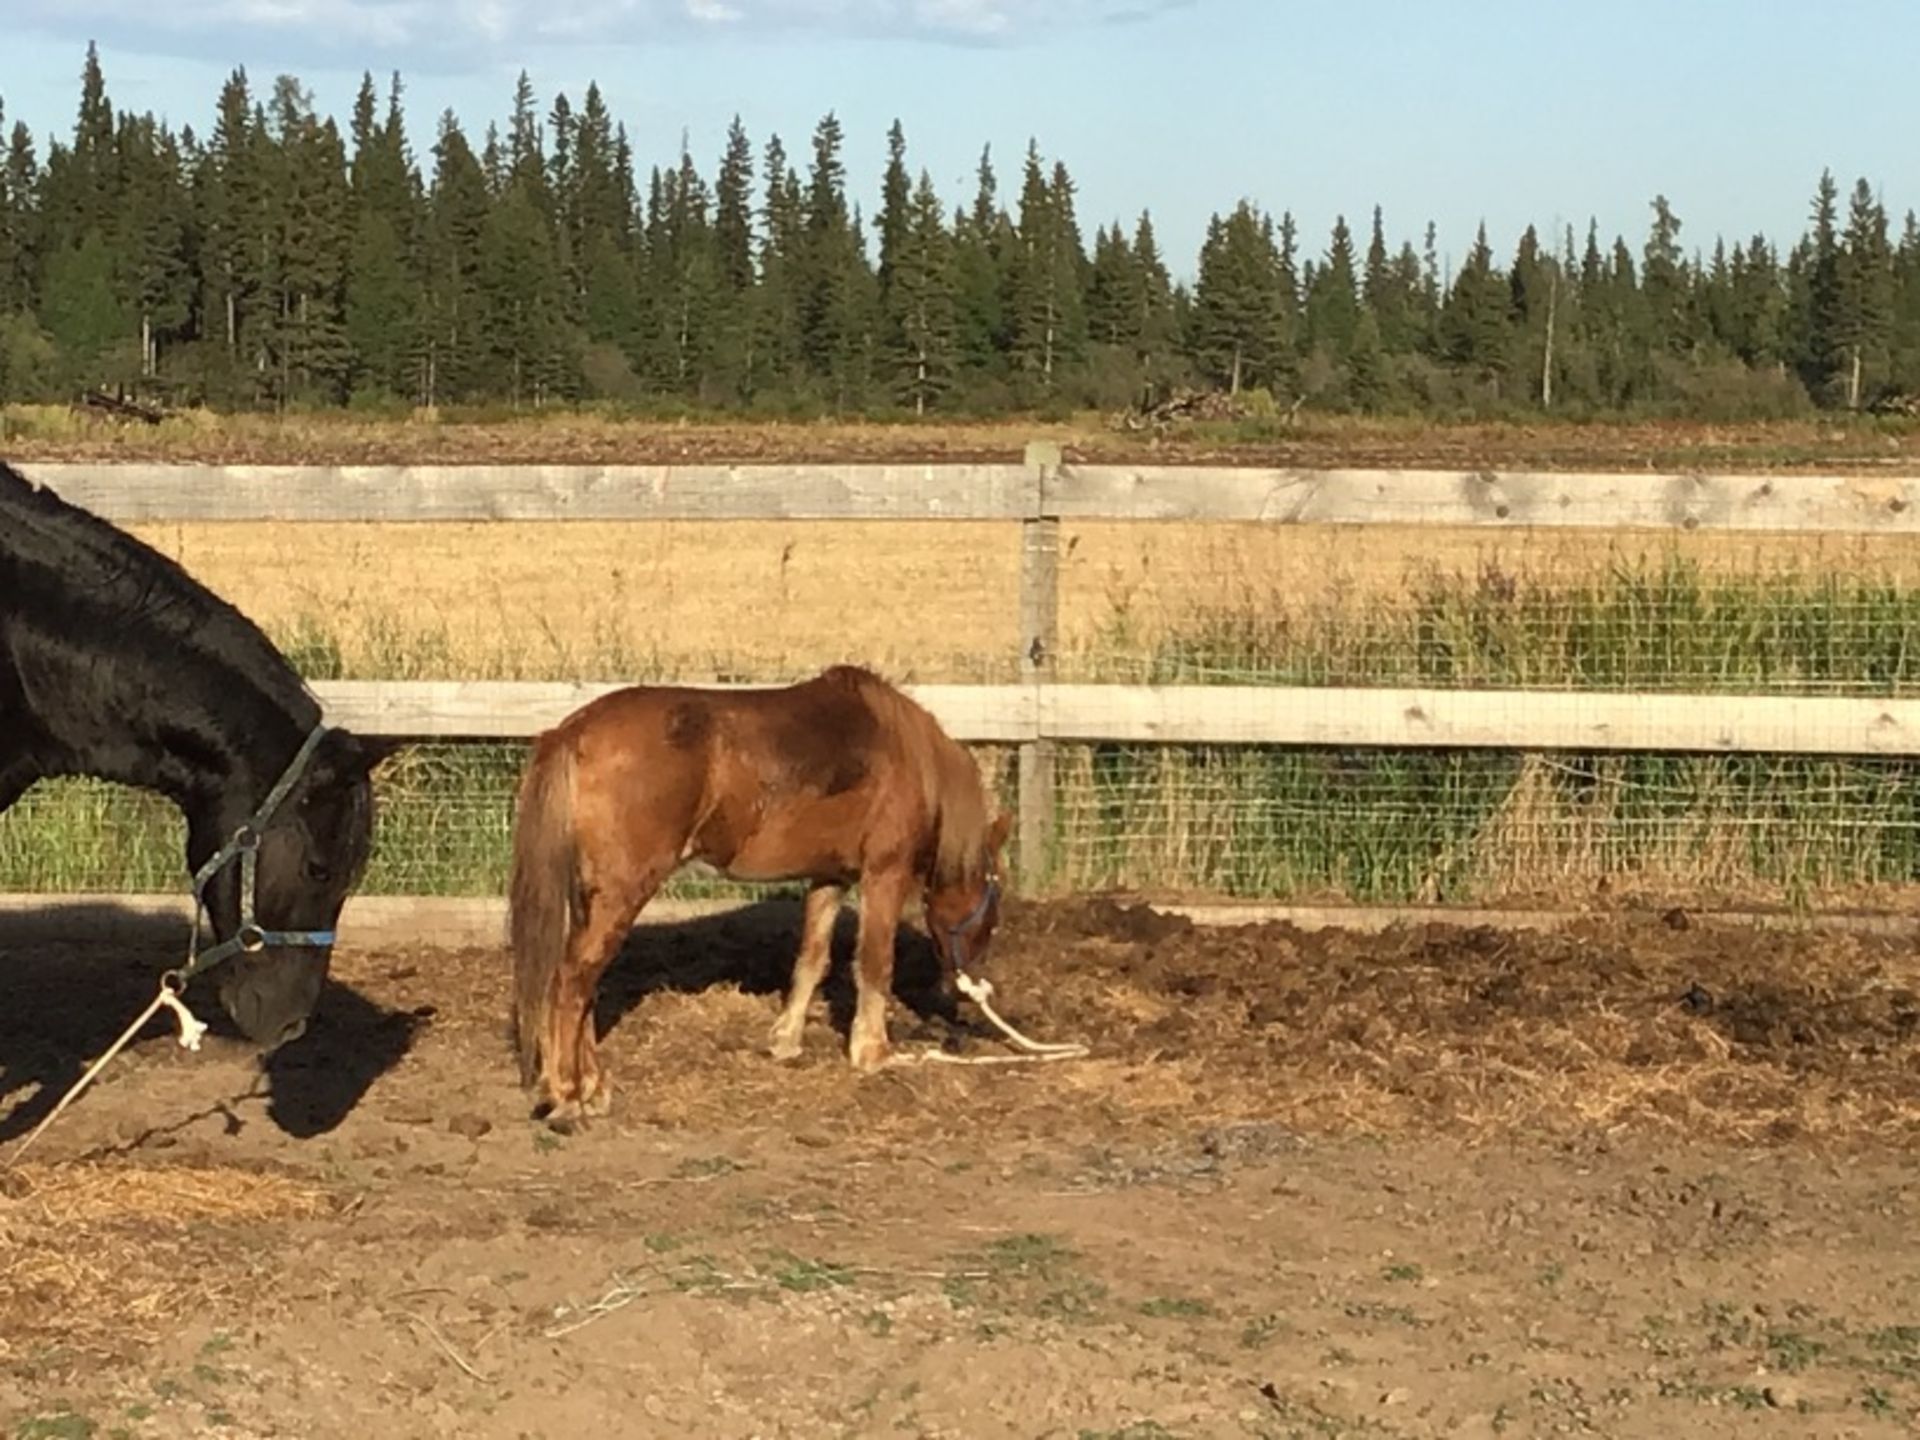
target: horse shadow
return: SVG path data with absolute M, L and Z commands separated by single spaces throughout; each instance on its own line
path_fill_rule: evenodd
M 797 896 L 782 896 L 753 902 L 734 909 L 685 921 L 640 924 L 630 934 L 597 989 L 594 1012 L 597 1035 L 603 1038 L 650 995 L 663 993 L 694 994 L 733 987 L 752 995 L 783 996 L 789 985 L 801 935 L 804 902 Z M 988 1033 L 960 1015 L 956 993 L 930 940 L 920 930 L 902 923 L 894 936 L 893 994 L 910 1012 L 914 1028 L 905 1038 L 946 1043 Z M 850 1032 L 857 997 L 853 961 L 858 924 L 857 908 L 843 905 L 833 933 L 831 969 L 821 988 L 833 1028 L 844 1040 Z
M 0 1008 L 0 1144 L 29 1133 L 153 997 L 162 973 L 182 961 L 188 932 L 179 917 L 136 910 L 105 901 L 65 904 L 0 916 L 0 982 L 9 998 Z M 337 1128 L 376 1080 L 405 1056 L 424 1016 L 385 1009 L 337 979 L 330 979 L 307 1034 L 259 1060 L 253 1085 L 239 1095 L 221 1097 L 183 1124 L 210 1114 L 226 1114 L 230 1130 L 239 1124 L 232 1106 L 264 1094 L 268 1118 L 293 1138 L 311 1138 Z M 209 985 L 197 982 L 186 997 L 190 1006 L 222 1042 L 246 1046 Z M 143 1026 L 129 1051 L 175 1033 L 174 1021 L 163 1013 Z

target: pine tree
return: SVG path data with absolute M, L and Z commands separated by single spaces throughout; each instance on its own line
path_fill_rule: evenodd
M 753 157 L 750 141 L 738 116 L 733 118 L 716 177 L 712 241 L 715 284 L 712 322 L 714 331 L 708 367 L 715 392 L 729 401 L 747 398 L 752 390 L 755 268 L 755 230 L 753 214 Z
M 956 222 L 955 258 L 958 347 L 961 368 L 977 379 L 997 380 L 1005 376 L 1005 357 L 1008 346 L 1007 301 L 1011 286 L 1007 265 L 1015 244 L 1011 222 L 999 203 L 997 179 L 989 150 L 983 150 L 977 169 L 976 193 L 971 207 Z
M 430 406 L 445 398 L 466 398 L 480 393 L 487 387 L 491 365 L 484 328 L 486 319 L 482 296 L 483 252 L 491 206 L 485 172 L 451 111 L 443 116 L 435 149 L 435 170 L 430 199 L 427 250 L 427 332 L 424 396 Z
M 1272 225 L 1243 200 L 1228 217 L 1212 216 L 1202 249 L 1193 301 L 1192 332 L 1195 357 L 1203 372 L 1235 394 L 1249 386 L 1270 383 L 1278 368 L 1276 352 L 1284 338 L 1284 273 Z
M 1443 353 L 1455 363 L 1493 385 L 1497 397 L 1501 377 L 1509 367 L 1509 320 L 1511 297 L 1507 283 L 1494 267 L 1484 224 L 1480 226 L 1467 259 L 1446 299 L 1440 319 Z
M 208 149 L 195 173 L 195 207 L 199 220 L 203 316 L 200 329 L 225 351 L 227 393 L 256 400 L 270 367 L 273 311 L 273 201 L 269 161 L 274 149 L 251 99 L 246 72 L 237 68 L 223 85 Z
M 1840 253 L 1837 212 L 1837 188 L 1830 171 L 1823 171 L 1815 195 L 1812 232 L 1805 242 L 1794 276 L 1797 293 L 1792 303 L 1795 333 L 1792 338 L 1797 367 L 1809 391 L 1817 396 L 1828 397 L 1843 368 L 1844 339 L 1841 332 Z
M 803 314 L 807 240 L 804 200 L 778 134 L 770 136 L 763 158 L 763 222 L 760 252 L 760 282 L 756 293 L 746 394 L 770 386 L 791 387 L 799 377 L 803 362 L 804 331 Z
M 396 397 L 424 393 L 427 310 L 423 247 L 425 243 L 419 180 L 406 139 L 399 75 L 391 79 L 384 121 L 380 119 L 371 75 L 363 76 L 351 124 L 351 239 L 343 301 L 343 321 L 350 357 L 349 386 L 354 392 Z
M 906 164 L 906 141 L 902 126 L 896 118 L 887 136 L 888 160 L 883 179 L 881 211 L 874 221 L 879 237 L 877 278 L 882 304 L 886 305 L 900 251 L 913 222 L 910 212 L 913 201 L 911 183 Z
M 271 105 L 271 131 L 278 151 L 273 199 L 277 290 L 274 317 L 274 344 L 280 400 L 336 402 L 344 398 L 350 365 L 343 315 L 346 270 L 351 247 L 350 192 L 344 143 L 333 121 L 318 119 L 309 94 L 290 75 L 277 78 Z
M 1891 337 L 1895 301 L 1893 255 L 1886 214 L 1864 177 L 1858 181 L 1850 199 L 1848 220 L 1836 266 L 1836 308 L 1834 334 L 1840 392 L 1848 409 L 1858 409 L 1887 385 L 1892 364 Z
M 137 319 L 139 370 L 146 377 L 158 373 L 162 347 L 185 339 L 192 316 L 193 284 L 188 238 L 192 218 L 181 150 L 174 136 L 150 117 L 121 116 L 116 142 L 118 203 L 113 221 L 115 253 L 121 267 L 119 290 L 124 311 Z
M 0 196 L 6 197 L 0 211 L 0 316 L 32 309 L 36 298 L 36 277 L 39 271 L 40 231 L 37 203 L 40 187 L 40 173 L 31 132 L 24 122 L 16 122 L 9 136 L 6 154 L 0 164 Z
M 957 363 L 952 238 L 946 228 L 944 210 L 929 175 L 923 169 L 894 239 L 893 262 L 884 296 L 894 394 L 920 416 L 936 404 L 952 385 Z
M 1343 363 L 1351 353 L 1359 321 L 1359 302 L 1356 285 L 1355 258 L 1352 236 L 1343 215 L 1336 218 L 1325 265 L 1316 268 L 1307 303 L 1307 336 L 1309 345 L 1324 350 L 1334 361 Z
M 1920 218 L 1909 209 L 1895 260 L 1895 299 L 1890 344 L 1892 355 L 1892 384 L 1902 395 L 1920 398 Z
M 1017 243 L 1012 270 L 1011 350 L 1016 372 L 1023 378 L 1030 394 L 1049 395 L 1057 389 L 1069 365 L 1078 358 L 1085 338 L 1084 257 L 1075 215 L 1073 186 L 1063 167 L 1056 164 L 1050 176 L 1043 170 L 1037 144 L 1029 146 L 1017 224 Z
M 1090 338 L 1097 344 L 1115 347 L 1131 347 L 1137 339 L 1137 328 L 1141 318 L 1135 299 L 1139 284 L 1131 246 L 1116 222 L 1110 229 L 1103 225 L 1096 232 L 1087 307 Z
M 1132 269 L 1136 288 L 1134 302 L 1138 313 L 1132 331 L 1144 379 L 1149 386 L 1169 370 L 1180 343 L 1180 329 L 1169 272 L 1163 260 L 1149 212 L 1143 211 L 1136 225 L 1132 246 Z
M 800 270 L 802 349 L 814 375 L 823 382 L 836 410 L 857 406 L 864 391 L 871 341 L 872 277 L 845 191 L 842 126 L 831 111 L 816 127 L 805 204 L 805 237 Z
M 1684 356 L 1693 350 L 1698 337 L 1691 309 L 1690 278 L 1678 241 L 1682 225 L 1663 194 L 1653 200 L 1654 219 L 1644 251 L 1640 285 L 1647 316 L 1650 343 L 1661 353 Z

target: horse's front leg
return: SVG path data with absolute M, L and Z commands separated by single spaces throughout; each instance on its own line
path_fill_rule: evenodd
M 866 1074 L 884 1068 L 890 1057 L 886 1014 L 891 997 L 895 950 L 900 917 L 912 882 L 908 866 L 902 865 L 863 873 L 856 963 L 857 1007 L 851 1030 L 849 1054 L 853 1067 Z
M 844 895 L 844 886 L 821 882 L 812 886 L 806 896 L 801 941 L 786 1003 L 771 1029 L 770 1050 L 773 1057 L 782 1061 L 800 1058 L 808 1010 L 814 995 L 830 968 L 832 937 Z

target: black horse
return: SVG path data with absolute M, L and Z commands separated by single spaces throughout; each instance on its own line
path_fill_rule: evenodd
M 156 551 L 0 463 L 0 813 L 43 777 L 90 776 L 159 792 L 178 805 L 187 822 L 186 862 L 214 943 L 202 949 L 197 915 L 193 952 L 174 982 L 212 970 L 226 1011 L 250 1039 L 270 1049 L 301 1035 L 318 1000 L 331 956 L 333 929 L 345 897 L 362 875 L 371 846 L 374 807 L 370 774 L 388 747 L 322 723 L 320 706 L 291 666 L 254 624 Z

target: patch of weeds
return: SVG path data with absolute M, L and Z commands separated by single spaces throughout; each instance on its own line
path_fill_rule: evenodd
M 1887 1391 L 1875 1386 L 1867 1386 L 1860 1395 L 1858 1403 L 1863 1412 L 1876 1418 L 1891 1418 L 1895 1412 L 1895 1405 L 1892 1397 Z
M 211 1358 L 227 1352 L 234 1348 L 235 1343 L 232 1337 L 222 1332 L 216 1332 L 205 1341 L 200 1348 L 200 1355 L 204 1358 Z
M 1342 1312 L 1350 1318 L 1402 1325 L 1411 1328 L 1422 1328 L 1428 1323 L 1407 1306 L 1360 1301 L 1347 1303 Z
M 193 1365 L 191 1373 L 194 1379 L 203 1385 L 216 1386 L 227 1384 L 235 1377 L 232 1372 L 199 1360 Z
M 993 1267 L 1025 1271 L 1047 1272 L 1073 1263 L 1080 1257 L 1056 1237 L 1037 1233 L 1022 1233 L 996 1239 L 985 1246 L 984 1255 Z
M 1078 1432 L 1078 1440 L 1176 1440 L 1174 1433 L 1155 1420 L 1140 1420 L 1114 1430 L 1101 1430 L 1083 1429 Z
M 1343 1346 L 1335 1346 L 1328 1349 L 1323 1355 L 1322 1359 L 1324 1364 L 1333 1365 L 1348 1366 L 1357 1363 L 1358 1357 L 1354 1352 Z
M 678 1293 L 717 1294 L 728 1281 L 728 1277 L 714 1256 L 702 1253 L 688 1258 L 680 1263 L 670 1282 Z
M 209 1409 L 204 1414 L 204 1418 L 207 1424 L 219 1427 L 229 1427 L 237 1423 L 236 1417 L 229 1412 L 219 1409 Z
M 162 1376 L 153 1379 L 150 1383 L 150 1387 L 155 1395 L 162 1400 L 174 1400 L 182 1397 L 186 1392 L 186 1387 L 179 1381 L 170 1377 Z
M 536 1152 L 544 1154 L 556 1151 L 563 1145 L 563 1136 L 549 1128 L 543 1126 L 532 1131 L 532 1145 Z
M 156 1412 L 152 1406 L 138 1402 L 127 1405 L 124 1412 L 125 1418 L 135 1423 L 141 1423 L 153 1417 Z
M 1774 1369 L 1792 1373 L 1803 1371 L 1829 1349 L 1826 1343 L 1809 1338 L 1798 1331 L 1771 1331 L 1765 1339 Z
M 1762 1389 L 1747 1385 L 1733 1386 L 1725 1391 L 1723 1397 L 1726 1402 L 1743 1409 L 1754 1410 L 1766 1408 L 1769 1404 Z
M 863 1329 L 877 1338 L 886 1338 L 892 1334 L 894 1327 L 894 1321 L 892 1316 L 883 1311 L 874 1310 L 861 1315 L 860 1323 Z
M 1097 1282 L 1076 1277 L 1067 1284 L 1054 1289 L 1040 1297 L 1033 1307 L 1034 1313 L 1044 1318 L 1081 1323 L 1093 1320 L 1107 1296 L 1107 1287 Z
M 666 1254 L 682 1247 L 687 1241 L 685 1237 L 669 1232 L 649 1232 L 643 1238 L 643 1244 L 652 1254 Z
M 744 1167 L 729 1157 L 723 1156 L 691 1157 L 679 1163 L 671 1173 L 673 1179 L 684 1181 L 699 1180 L 709 1180 L 740 1172 Z
M 1423 1267 L 1414 1263 L 1396 1263 L 1385 1268 L 1382 1272 L 1382 1278 L 1389 1283 L 1417 1283 L 1424 1278 Z
M 1866 1338 L 1867 1347 L 1875 1356 L 1878 1368 L 1892 1374 L 1906 1378 L 1920 1378 L 1920 1326 L 1900 1325 L 1886 1327 L 1870 1332 Z
M 962 1273 L 943 1279 L 943 1293 L 956 1310 L 976 1308 L 1021 1313 L 1055 1320 L 1086 1321 L 1094 1318 L 1108 1295 L 1105 1286 L 1079 1272 L 1081 1257 L 1056 1236 L 1036 1233 L 1019 1233 L 996 1238 L 981 1249 L 955 1257 L 954 1270 Z
M 783 1251 L 769 1255 L 765 1272 L 780 1289 L 795 1293 L 811 1293 L 829 1289 L 849 1287 L 855 1283 L 852 1271 L 845 1267 L 831 1262 L 804 1259 Z
M 1153 1318 L 1200 1318 L 1211 1317 L 1216 1313 L 1213 1306 L 1206 1301 L 1182 1297 L 1156 1297 L 1140 1304 L 1138 1308 L 1141 1314 Z
M 1541 1268 L 1536 1277 L 1536 1283 L 1541 1287 L 1548 1290 L 1556 1290 L 1564 1278 L 1565 1268 L 1561 1262 L 1556 1261 L 1549 1263 Z
M 1278 1315 L 1268 1314 L 1249 1321 L 1243 1326 L 1240 1336 L 1241 1348 L 1254 1349 L 1262 1347 L 1290 1328 Z
M 63 1409 L 24 1420 L 14 1430 L 14 1440 L 91 1440 L 97 1429 L 94 1421 L 69 1409 Z

